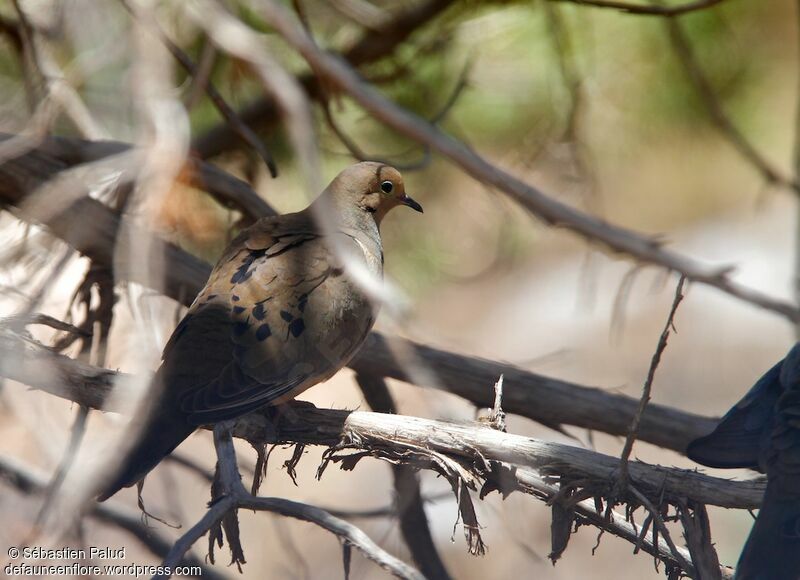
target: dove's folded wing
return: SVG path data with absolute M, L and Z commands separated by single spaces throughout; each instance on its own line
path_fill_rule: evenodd
M 234 242 L 211 276 L 208 283 L 175 331 L 164 352 L 164 363 L 159 373 L 164 387 L 193 424 L 198 425 L 216 422 L 238 416 L 287 396 L 303 384 L 317 377 L 325 370 L 308 351 L 313 345 L 306 337 L 307 326 L 315 326 L 307 309 L 311 297 L 335 270 L 328 249 L 311 225 L 300 220 L 283 220 L 278 226 L 268 221 L 256 232 L 249 231 L 247 237 Z

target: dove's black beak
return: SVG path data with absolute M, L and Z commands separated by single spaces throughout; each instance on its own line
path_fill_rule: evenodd
M 402 198 L 401 203 L 423 214 L 423 208 L 417 201 L 406 195 Z

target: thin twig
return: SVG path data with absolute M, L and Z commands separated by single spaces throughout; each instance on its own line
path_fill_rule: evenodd
M 36 313 L 25 317 L 17 316 L 11 316 L 6 318 L 0 319 L 0 326 L 8 326 L 12 328 L 19 328 L 30 325 L 41 325 L 49 327 L 55 330 L 61 331 L 76 335 L 85 338 L 91 337 L 91 332 L 64 321 L 58 319 L 52 316 L 40 313 Z
M 180 466 L 197 475 L 209 483 L 213 482 L 213 474 L 193 460 L 177 451 L 175 451 L 165 458 L 165 460 Z
M 95 139 L 104 136 L 105 132 L 94 120 L 88 108 L 76 90 L 68 82 L 62 69 L 56 61 L 39 41 L 41 36 L 28 19 L 18 0 L 12 0 L 18 16 L 20 33 L 27 69 L 37 77 L 36 82 L 29 82 L 34 96 L 32 102 L 33 114 L 29 122 L 29 127 L 21 132 L 28 133 L 27 140 L 35 142 L 38 137 L 43 137 L 62 109 L 78 131 L 83 136 Z M 23 149 L 26 145 L 25 139 L 16 144 Z
M 264 49 L 262 37 L 254 32 L 216 3 L 204 0 L 196 0 L 189 4 L 186 12 L 198 25 L 202 27 L 217 46 L 247 63 L 253 71 L 264 89 L 274 100 L 286 121 L 287 131 L 296 153 L 308 193 L 316 195 L 322 188 L 319 172 L 320 164 L 308 98 L 295 77 L 289 74 L 279 62 L 269 52 Z
M 697 577 L 706 580 L 719 580 L 722 576 L 721 568 L 717 554 L 712 541 L 709 518 L 705 506 L 701 504 L 690 504 L 686 502 L 680 502 L 678 510 L 688 548 L 697 573 Z
M 320 506 L 332 515 L 344 519 L 364 519 L 387 518 L 397 517 L 401 508 L 396 504 L 399 502 L 393 502 L 392 504 L 370 509 L 346 509 Z M 448 491 L 422 497 L 422 504 L 434 503 L 453 499 L 453 493 Z
M 655 374 L 666 346 L 671 330 L 674 330 L 674 318 L 678 307 L 684 297 L 683 292 L 685 277 L 681 276 L 676 287 L 675 295 L 670 312 L 663 330 L 660 336 L 655 352 L 652 357 L 646 380 L 643 387 L 639 405 L 631 423 L 621 455 L 619 482 L 621 490 L 628 481 L 628 465 L 634 442 L 637 438 L 642 416 L 651 398 L 652 386 Z
M 45 490 L 45 497 L 38 511 L 36 519 L 36 527 L 43 526 L 52 514 L 52 509 L 63 484 L 73 464 L 84 438 L 89 412 L 88 406 L 80 405 L 70 430 L 70 436 L 64 453 Z
M 569 96 L 569 109 L 566 122 L 561 137 L 567 144 L 570 150 L 573 169 L 585 184 L 582 191 L 585 207 L 596 214 L 600 213 L 600 202 L 597 185 L 597 176 L 591 164 L 589 151 L 581 139 L 581 123 L 585 106 L 585 94 L 583 83 L 577 70 L 573 50 L 573 46 L 567 25 L 563 18 L 560 10 L 548 0 L 544 3 L 549 29 L 562 79 Z M 587 251 L 587 260 L 594 256 L 590 247 Z
M 400 162 L 393 158 L 406 155 L 417 148 L 415 147 L 398 153 L 383 157 L 370 154 L 361 149 L 339 125 L 335 119 L 331 110 L 329 98 L 323 95 L 320 99 L 321 107 L 328 126 L 353 157 L 359 160 L 370 160 L 389 164 L 401 171 L 413 171 L 420 170 L 428 166 L 432 158 L 430 147 L 423 145 L 423 154 L 420 160 L 412 162 Z M 464 91 L 469 85 L 469 72 L 472 66 L 471 60 L 467 60 L 451 92 L 439 110 L 431 116 L 429 121 L 433 126 L 441 123 L 451 111 Z
M 505 420 L 506 414 L 502 407 L 503 392 L 504 384 L 504 375 L 501 374 L 494 386 L 494 391 L 495 395 L 494 402 L 489 419 L 489 424 L 494 428 L 504 432 L 506 431 L 506 425 Z
M 579 524 L 583 525 L 587 523 L 601 530 L 626 540 L 635 547 L 634 554 L 641 550 L 657 558 L 669 566 L 680 568 L 681 564 L 676 556 L 677 552 L 690 567 L 682 569 L 690 576 L 695 572 L 690 553 L 686 549 L 677 548 L 675 553 L 663 538 L 657 538 L 650 532 L 648 523 L 643 524 L 640 530 L 629 517 L 610 509 L 606 510 L 602 509 L 602 503 L 596 503 L 593 497 L 577 502 L 573 507 Z M 537 496 L 549 503 L 560 494 L 559 488 L 530 470 L 518 469 L 515 474 L 522 492 Z M 733 576 L 727 568 L 724 578 L 729 579 Z M 646 521 L 652 521 L 652 515 L 648 514 Z
M 34 31 L 28 20 L 26 15 L 18 0 L 13 0 L 12 4 L 17 14 L 18 22 L 16 29 L 22 51 L 23 73 L 27 90 L 28 104 L 31 112 L 35 112 L 43 98 L 43 87 L 46 83 L 44 76 L 38 64 L 38 58 L 36 54 L 36 47 L 33 39 Z
M 674 556 L 678 561 L 682 569 L 689 570 L 691 566 L 683 554 L 679 551 L 672 538 L 668 528 L 667 528 L 659 511 L 647 497 L 634 486 L 629 486 L 629 490 L 633 495 L 649 512 L 653 519 L 653 523 L 657 528 L 662 537 L 668 545 Z

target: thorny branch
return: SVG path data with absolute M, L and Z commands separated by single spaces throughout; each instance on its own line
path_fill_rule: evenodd
M 243 486 L 236 462 L 236 458 L 230 431 L 226 424 L 219 424 L 214 431 L 214 438 L 218 461 L 217 466 L 221 488 L 219 498 L 210 506 L 208 511 L 198 523 L 187 531 L 175 544 L 163 561 L 165 567 L 174 568 L 189 548 L 200 538 L 207 533 L 230 513 L 242 508 L 258 511 L 267 511 L 313 523 L 335 534 L 345 543 L 361 551 L 365 556 L 397 577 L 412 580 L 425 580 L 424 576 L 408 565 L 383 550 L 355 526 L 328 513 L 317 507 L 280 498 L 252 496 Z
M 256 412 L 237 421 L 234 434 L 255 444 L 292 443 L 337 446 L 344 440 L 348 445 L 390 452 L 407 445 L 412 449 L 422 448 L 479 462 L 494 460 L 543 470 L 548 473 L 583 477 L 601 481 L 610 488 L 618 475 L 620 459 L 582 448 L 505 433 L 479 424 L 462 424 L 369 412 L 321 409 L 302 403 L 288 404 L 277 416 Z M 97 409 L 122 412 L 127 410 L 107 406 L 108 395 L 115 385 L 126 385 L 126 375 L 80 363 L 5 331 L 0 338 L 0 375 L 65 399 Z M 629 465 L 630 481 L 644 493 L 652 493 L 668 500 L 683 497 L 702 503 L 732 508 L 751 508 L 760 505 L 765 482 L 724 480 L 689 470 L 656 466 L 633 460 Z
M 371 456 L 420 469 L 432 469 L 459 483 L 457 487 L 462 516 L 471 512 L 470 489 L 481 490 L 481 496 L 496 489 L 505 495 L 515 489 L 525 489 L 524 481 L 514 475 L 519 470 L 535 472 L 581 490 L 579 498 L 608 502 L 612 495 L 619 467 L 619 459 L 580 448 L 512 435 L 478 424 L 457 424 L 405 416 L 317 409 L 308 404 L 294 403 L 273 411 L 257 412 L 238 420 L 234 425 L 233 434 L 254 444 L 283 443 L 320 444 L 330 447 L 320 473 L 328 462 L 336 462 L 351 470 L 362 457 Z M 636 505 L 646 505 L 651 512 L 684 501 L 742 508 L 757 507 L 761 500 L 764 483 L 721 480 L 692 471 L 650 465 L 636 461 L 630 463 L 630 485 L 620 500 Z M 5 363 L 0 374 L 63 397 L 101 409 L 113 382 L 124 384 L 110 371 L 92 368 L 29 343 L 26 356 L 17 351 L 14 360 L 21 361 L 37 351 L 52 361 L 49 369 L 37 358 L 17 366 Z M 206 516 L 177 543 L 172 558 L 176 558 L 235 507 L 276 510 L 290 516 L 292 503 L 284 510 L 282 500 L 243 500 L 238 496 L 223 496 L 215 502 Z M 622 537 L 630 539 L 630 530 L 610 515 L 606 526 Z M 690 566 L 689 560 L 673 546 L 671 560 Z M 604 511 L 596 506 L 594 512 L 584 509 L 583 514 L 593 522 Z M 477 520 L 465 520 L 471 533 L 477 533 Z M 658 543 L 651 542 L 652 551 L 664 555 Z

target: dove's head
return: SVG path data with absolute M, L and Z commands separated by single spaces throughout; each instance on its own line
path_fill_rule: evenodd
M 388 165 L 376 162 L 362 162 L 351 166 L 341 172 L 326 189 L 326 193 L 336 205 L 347 214 L 354 210 L 370 214 L 378 225 L 391 209 L 402 204 L 419 212 L 423 211 L 422 206 L 406 194 L 403 179 L 398 170 Z

